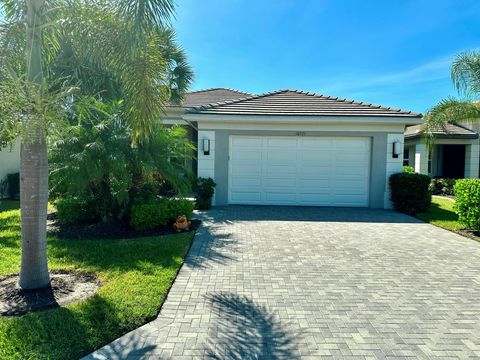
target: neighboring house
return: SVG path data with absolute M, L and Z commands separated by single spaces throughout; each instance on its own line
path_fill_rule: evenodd
M 433 147 L 430 150 L 423 137 L 422 130 L 420 125 L 413 126 L 406 128 L 405 138 L 404 165 L 413 166 L 416 172 L 430 175 L 431 177 L 450 178 L 479 178 L 480 154 L 480 143 L 478 129 L 470 124 L 456 125 L 449 124 L 445 129 L 435 133 L 435 139 Z
M 20 145 L 17 140 L 11 148 L 10 146 L 2 147 L 0 145 L 0 182 L 4 181 L 8 174 L 17 173 L 20 171 Z M 6 194 L 0 194 L 0 199 Z
M 405 127 L 422 123 L 421 115 L 412 112 L 294 90 L 281 90 L 259 95 L 253 95 L 227 89 L 209 89 L 188 94 L 182 107 L 172 107 L 164 123 L 190 124 L 193 128 L 192 137 L 198 143 L 198 176 L 213 178 L 217 182 L 214 205 L 247 204 L 333 206 L 351 206 L 381 208 L 390 208 L 388 180 L 391 174 L 402 171 L 404 134 Z

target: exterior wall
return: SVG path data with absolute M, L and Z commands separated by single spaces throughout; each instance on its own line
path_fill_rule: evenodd
M 393 208 L 390 198 L 390 193 L 389 180 L 390 176 L 396 173 L 402 172 L 403 168 L 403 155 L 404 137 L 404 133 L 399 133 L 395 134 L 387 134 L 386 169 L 385 189 L 384 194 L 384 208 L 389 209 Z M 402 145 L 401 150 L 401 154 L 396 158 L 393 157 L 393 142 L 397 142 Z
M 467 178 L 479 178 L 480 158 L 480 145 L 477 143 L 469 145 L 466 146 L 465 176 Z
M 229 148 L 229 136 L 234 135 L 271 136 L 294 136 L 299 135 L 294 131 L 268 130 L 241 130 L 227 129 L 213 130 L 201 129 L 199 133 L 199 174 L 209 174 L 214 173 L 214 179 L 217 184 L 216 191 L 215 205 L 228 205 L 228 176 Z M 315 137 L 316 136 L 343 136 L 370 137 L 372 141 L 370 188 L 370 199 L 369 206 L 373 208 L 384 208 L 385 204 L 387 177 L 387 133 L 381 132 L 361 132 L 339 131 L 320 131 L 309 131 L 302 135 Z M 215 151 L 212 155 L 214 159 L 213 165 L 205 160 L 200 153 L 202 137 L 207 136 L 214 140 Z M 395 171 L 398 167 L 396 162 L 393 164 L 389 164 L 391 171 Z M 403 133 L 393 134 L 399 138 L 403 139 Z M 398 159 L 401 168 L 403 157 L 401 154 Z
M 16 173 L 20 172 L 20 141 L 16 141 L 12 149 L 10 147 L 2 148 L 0 150 L 0 181 L 4 180 L 7 174 Z M 0 194 L 0 198 L 1 198 L 3 194 Z
M 205 178 L 211 178 L 218 182 L 215 172 L 215 161 L 218 156 L 216 156 L 216 135 L 215 131 L 211 131 L 200 130 L 198 133 L 197 156 L 197 176 Z M 203 139 L 210 139 L 210 150 L 208 155 L 205 154 L 203 150 Z M 216 204 L 216 195 L 217 191 L 216 189 L 212 200 L 212 204 Z

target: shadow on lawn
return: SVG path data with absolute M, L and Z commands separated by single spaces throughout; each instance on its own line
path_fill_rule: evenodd
M 208 296 L 208 300 L 216 319 L 213 328 L 214 332 L 210 334 L 206 348 L 207 358 L 214 359 L 292 359 L 298 357 L 298 342 L 301 336 L 290 331 L 276 317 L 274 313 L 269 311 L 265 306 L 256 303 L 248 297 L 229 293 L 216 293 Z
M 429 210 L 427 212 L 419 214 L 418 217 L 422 219 L 427 219 L 425 218 L 443 221 L 458 221 L 458 216 L 454 211 L 445 209 L 440 207 L 438 203 L 432 203 Z
M 8 344 L 12 344 L 16 350 L 4 348 L 6 354 L 15 352 L 23 358 L 73 359 L 85 355 L 94 350 L 99 344 L 94 342 L 100 339 L 113 339 L 121 335 L 121 321 L 115 316 L 116 312 L 113 306 L 99 295 L 95 295 L 73 309 L 63 307 L 42 312 L 30 313 L 20 317 L 13 318 L 3 323 L 4 328 L 0 330 L 0 336 L 8 336 Z

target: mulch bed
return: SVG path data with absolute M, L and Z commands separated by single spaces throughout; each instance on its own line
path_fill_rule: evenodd
M 129 226 L 127 222 L 118 221 L 106 223 L 102 222 L 91 224 L 67 225 L 63 225 L 57 221 L 54 214 L 50 214 L 47 227 L 48 235 L 55 236 L 64 239 L 126 239 L 142 237 L 165 235 L 177 233 L 173 227 L 173 222 L 167 225 L 153 230 L 143 231 L 137 231 Z M 189 231 L 196 231 L 202 222 L 196 219 L 192 219 Z
M 95 294 L 101 285 L 100 280 L 93 274 L 84 272 L 68 271 L 50 271 L 51 287 L 37 290 L 23 290 L 18 287 L 19 274 L 16 274 L 0 277 L 0 316 L 19 316 L 29 312 L 45 310 L 65 305 L 75 301 L 83 300 Z

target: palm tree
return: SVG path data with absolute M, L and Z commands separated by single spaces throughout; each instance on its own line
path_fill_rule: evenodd
M 444 99 L 428 111 L 425 117 L 426 121 L 425 126 L 428 134 L 431 135 L 434 130 L 445 129 L 446 124 L 471 123 L 480 123 L 480 52 L 476 51 L 469 51 L 458 54 L 454 60 L 451 67 L 451 77 L 455 87 L 462 99 L 458 99 L 451 97 Z
M 121 99 L 124 103 L 124 115 L 132 129 L 135 143 L 142 141 L 154 133 L 155 125 L 170 101 L 179 101 L 191 82 L 192 72 L 187 63 L 184 52 L 175 44 L 173 31 L 167 26 L 174 9 L 172 0 L 73 0 L 69 1 L 55 0 L 0 0 L 7 21 L 0 30 L 0 110 L 0 136 L 9 140 L 21 135 L 21 177 L 22 259 L 19 286 L 24 289 L 35 289 L 50 286 L 46 252 L 46 224 L 48 193 L 48 176 L 47 143 L 48 133 L 61 129 L 64 115 L 73 109 L 71 105 L 85 96 L 95 95 L 99 100 Z M 26 63 L 20 61 L 22 53 L 26 55 Z M 70 91 L 74 87 L 78 88 L 76 92 Z

